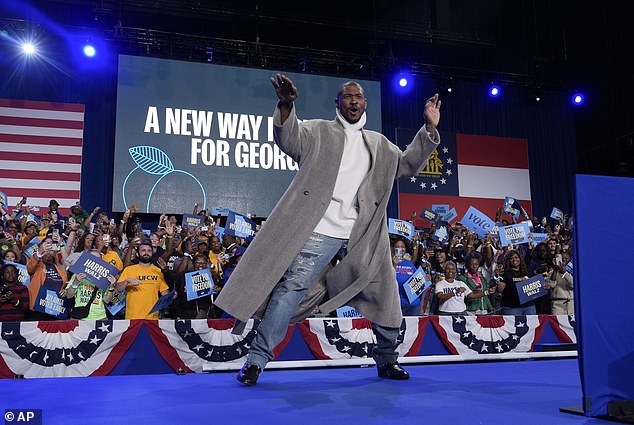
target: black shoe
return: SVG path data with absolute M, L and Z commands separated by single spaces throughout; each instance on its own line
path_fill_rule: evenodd
M 245 364 L 241 369 L 237 375 L 237 380 L 245 385 L 252 386 L 256 385 L 260 372 L 261 374 L 261 369 L 257 365 L 253 364 Z
M 397 363 L 389 363 L 382 366 L 377 366 L 378 377 L 396 380 L 409 380 L 409 373 L 405 370 Z

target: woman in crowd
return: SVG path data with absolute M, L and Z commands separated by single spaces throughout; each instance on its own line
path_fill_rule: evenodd
M 21 321 L 25 319 L 25 314 L 29 307 L 29 295 L 27 287 L 20 284 L 18 280 L 19 272 L 15 265 L 9 264 L 4 264 L 0 269 L 0 322 L 5 321 Z
M 410 259 L 411 258 L 407 252 L 407 249 L 405 241 L 401 239 L 396 239 L 392 244 L 392 261 L 395 269 L 396 279 L 399 289 L 401 309 L 404 316 L 416 316 L 420 315 L 421 305 L 421 300 L 419 296 L 410 302 L 405 291 L 404 285 L 416 271 L 414 264 Z
M 482 295 L 476 298 L 466 300 L 467 309 L 467 313 L 471 315 L 482 315 L 486 314 L 492 310 L 492 305 L 487 294 L 493 294 L 496 290 L 495 286 L 491 287 L 488 280 L 480 271 L 480 257 L 477 252 L 467 255 L 465 260 L 467 271 L 457 278 L 466 284 L 469 289 Z
M 467 315 L 465 299 L 472 299 L 484 296 L 482 291 L 473 291 L 463 282 L 456 279 L 456 264 L 452 261 L 445 261 L 444 278 L 438 281 L 435 286 L 435 292 L 439 301 L 439 315 Z
M 517 250 L 509 250 L 506 255 L 504 261 L 503 273 L 501 279 L 497 284 L 497 288 L 502 294 L 501 304 L 503 315 L 532 315 L 537 314 L 533 300 L 525 304 L 520 304 L 519 296 L 517 290 L 517 282 L 528 279 L 528 272 L 523 258 Z

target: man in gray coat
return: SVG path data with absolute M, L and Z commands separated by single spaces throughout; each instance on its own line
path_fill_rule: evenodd
M 279 73 L 272 81 L 279 101 L 274 113 L 274 137 L 278 147 L 299 164 L 299 171 L 247 250 L 216 302 L 219 307 L 243 322 L 258 314 L 262 319 L 245 364 L 236 378 L 245 385 L 255 385 L 262 370 L 273 357 L 273 350 L 286 334 L 288 324 L 305 318 L 317 305 L 320 311 L 327 313 L 343 305 L 353 306 L 372 322 L 377 343 L 372 353 L 380 377 L 391 379 L 408 379 L 409 375 L 397 362 L 396 341 L 402 320 L 398 290 L 391 260 L 385 213 L 394 179 L 418 174 L 439 143 L 438 125 L 441 103 L 437 94 L 427 101 L 424 110 L 425 125 L 404 152 L 379 133 L 363 129 L 367 104 L 363 89 L 357 82 L 349 82 L 342 85 L 335 100 L 336 117 L 333 121 L 313 120 L 298 123 L 294 103 L 299 93 L 291 80 Z M 340 261 L 333 266 L 331 262 L 336 256 Z

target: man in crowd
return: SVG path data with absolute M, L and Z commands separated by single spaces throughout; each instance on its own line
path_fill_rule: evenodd
M 126 310 L 125 319 L 159 319 L 158 311 L 150 314 L 150 310 L 157 303 L 159 294 L 164 295 L 170 291 L 164 279 L 161 269 L 152 263 L 153 248 L 152 243 L 148 240 L 142 240 L 137 248 L 139 263 L 125 267 L 118 280 L 116 291 L 120 293 L 126 290 Z
M 282 150 L 300 165 L 300 170 L 248 249 L 218 298 L 217 306 L 244 322 L 256 313 L 262 301 L 270 297 L 245 364 L 238 375 L 238 380 L 247 385 L 255 385 L 261 371 L 273 357 L 273 349 L 284 338 L 290 320 L 306 317 L 328 292 L 329 300 L 319 306 L 320 311 L 327 313 L 345 304 L 354 307 L 372 322 L 377 342 L 372 354 L 377 364 L 379 377 L 391 379 L 408 379 L 410 375 L 397 363 L 396 340 L 402 320 L 399 296 L 391 261 L 389 240 L 385 223 L 385 211 L 395 177 L 416 175 L 439 144 L 439 136 L 436 130 L 440 116 L 440 102 L 437 94 L 428 100 L 424 109 L 426 126 L 419 131 L 404 153 L 381 134 L 364 129 L 367 102 L 363 89 L 358 83 L 349 82 L 342 85 L 335 100 L 336 120 L 312 120 L 298 124 L 294 103 L 299 93 L 291 80 L 281 74 L 271 80 L 279 100 L 274 116 L 274 139 Z M 317 281 L 336 256 L 342 260 L 327 272 L 326 283 Z

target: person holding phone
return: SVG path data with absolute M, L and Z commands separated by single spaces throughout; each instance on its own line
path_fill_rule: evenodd
M 68 280 L 65 268 L 57 263 L 57 254 L 53 249 L 53 240 L 48 236 L 39 246 L 38 250 L 32 257 L 27 260 L 27 270 L 30 276 L 30 283 L 28 287 L 30 307 L 29 316 L 30 320 L 54 320 L 54 318 L 46 314 L 34 311 L 34 305 L 39 291 L 42 286 L 57 292 L 61 296 L 65 296 L 65 286 Z

